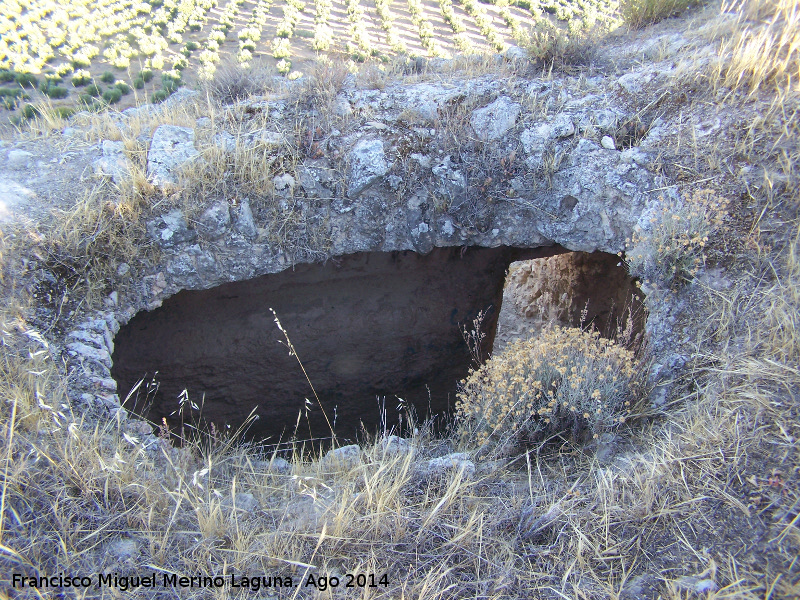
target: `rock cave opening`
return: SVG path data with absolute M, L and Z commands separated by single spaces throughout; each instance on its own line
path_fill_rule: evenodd
M 484 310 L 482 352 L 487 356 L 520 331 L 548 319 L 578 326 L 586 299 L 589 303 L 583 322 L 594 321 L 602 332 L 615 317 L 613 306 L 622 306 L 635 296 L 635 288 L 615 255 L 575 253 L 556 246 L 536 249 L 463 247 L 437 248 L 424 256 L 411 251 L 357 253 L 332 259 L 323 264 L 303 264 L 282 272 L 225 284 L 206 290 L 184 290 L 165 300 L 160 308 L 135 315 L 116 335 L 112 373 L 123 396 L 143 381 L 124 403 L 125 408 L 158 424 L 165 418 L 173 432 L 185 424 L 237 429 L 253 413 L 245 435 L 249 439 L 271 443 L 288 440 L 331 437 L 326 414 L 340 439 L 355 439 L 362 429 L 372 434 L 381 427 L 396 428 L 400 421 L 399 399 L 421 419 L 436 416 L 443 425 L 454 407 L 458 382 L 466 376 L 473 360 L 461 333 Z M 297 354 L 292 357 L 270 309 L 275 310 Z M 313 399 L 316 390 L 325 414 Z

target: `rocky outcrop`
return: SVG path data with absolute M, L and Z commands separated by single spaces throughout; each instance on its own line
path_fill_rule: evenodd
M 179 170 L 200 155 L 194 144 L 194 129 L 169 125 L 162 125 L 154 132 L 148 153 L 147 168 L 147 177 L 155 186 L 175 186 L 178 182 Z

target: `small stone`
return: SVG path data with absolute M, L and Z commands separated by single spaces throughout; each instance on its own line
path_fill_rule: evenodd
M 107 299 L 106 304 L 111 307 L 117 306 L 118 304 L 118 292 L 116 291 L 112 291 L 109 295 Z
M 131 559 L 137 556 L 139 553 L 138 545 L 136 541 L 131 539 L 121 539 L 110 543 L 107 547 L 107 552 L 117 560 L 122 561 Z
M 256 498 L 250 493 L 237 493 L 232 499 L 229 497 L 224 501 L 224 505 L 235 510 L 250 514 L 256 512 L 260 507 L 260 505 Z
M 602 137 L 601 142 L 601 146 L 606 149 L 612 150 L 616 149 L 615 143 L 612 137 L 606 135 Z
M 381 439 L 379 443 L 379 447 L 382 453 L 388 456 L 413 453 L 414 449 L 411 443 L 408 439 L 402 438 L 394 435 L 390 435 Z
M 562 138 L 570 136 L 575 133 L 575 127 L 571 117 L 568 115 L 562 113 L 555 118 L 552 125 L 551 133 L 554 138 Z
M 291 197 L 293 194 L 296 181 L 294 177 L 287 173 L 273 177 L 273 185 L 276 192 L 283 197 Z
M 339 95 L 334 102 L 333 111 L 336 116 L 343 117 L 349 116 L 354 112 L 349 101 L 343 96 Z
M 129 265 L 127 263 L 123 262 L 118 267 L 116 271 L 116 274 L 120 277 L 124 277 L 130 273 L 131 269 Z
M 479 139 L 483 141 L 492 141 L 500 138 L 513 128 L 521 111 L 521 105 L 511 101 L 508 97 L 502 96 L 488 105 L 473 112 L 470 121 L 472 127 Z

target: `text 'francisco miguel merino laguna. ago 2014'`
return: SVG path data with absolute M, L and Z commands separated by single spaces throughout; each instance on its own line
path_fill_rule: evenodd
M 70 575 L 62 573 L 54 576 L 45 576 L 31 577 L 16 573 L 12 573 L 12 585 L 13 589 L 26 588 L 49 589 L 80 588 L 113 588 L 123 592 L 128 590 L 142 588 L 220 588 L 226 586 L 233 588 L 243 588 L 255 592 L 263 588 L 290 588 L 299 586 L 315 588 L 320 591 L 338 587 L 359 588 L 389 586 L 388 575 L 363 574 L 347 574 L 342 577 L 309 574 L 297 582 L 290 576 L 255 576 L 237 575 L 233 573 L 225 575 L 208 575 L 182 576 L 177 574 L 152 572 L 145 575 L 133 575 L 123 576 L 116 573 L 99 573 L 92 576 Z

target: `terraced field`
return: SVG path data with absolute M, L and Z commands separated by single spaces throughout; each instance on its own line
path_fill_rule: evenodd
M 53 0 L 6 0 L 0 4 L 0 87 L 3 111 L 11 115 L 32 116 L 36 103 L 49 99 L 67 113 L 79 104 L 94 107 L 115 104 L 122 108 L 141 100 L 161 101 L 181 84 L 212 77 L 220 64 L 262 65 L 277 73 L 296 78 L 310 60 L 323 56 L 340 56 L 358 63 L 369 60 L 386 61 L 394 54 L 448 57 L 458 52 L 498 52 L 526 37 L 531 28 L 559 28 L 573 33 L 612 21 L 617 8 L 617 0 L 496 0 L 491 4 L 470 0 L 75 0 L 60 3 Z

